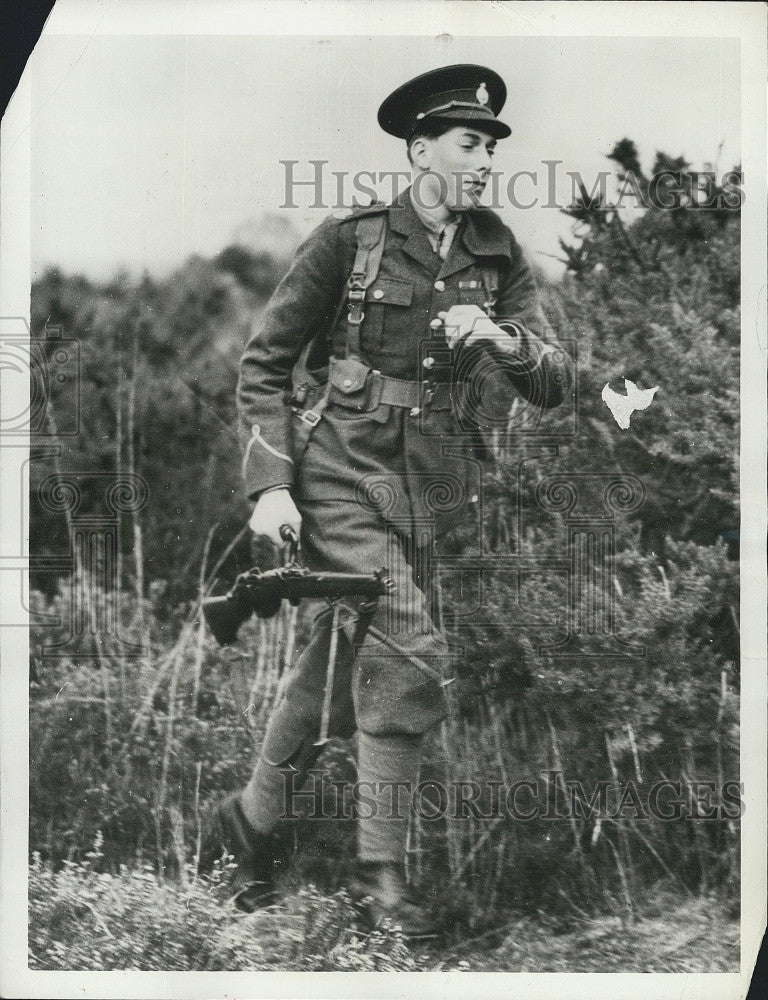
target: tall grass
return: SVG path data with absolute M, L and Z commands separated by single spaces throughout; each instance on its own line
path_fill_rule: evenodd
M 738 824 L 734 819 L 709 822 L 636 817 L 630 809 L 620 819 L 577 814 L 520 821 L 503 814 L 488 816 L 490 782 L 505 789 L 522 779 L 537 780 L 564 804 L 569 781 L 581 781 L 589 797 L 594 782 L 608 778 L 621 787 L 632 779 L 641 790 L 660 778 L 689 782 L 714 776 L 699 769 L 715 761 L 721 778 L 734 777 L 734 755 L 728 752 L 728 736 L 735 722 L 735 694 L 721 675 L 715 700 L 718 723 L 714 751 L 681 734 L 665 736 L 622 711 L 592 710 L 566 695 L 553 699 L 544 687 L 510 696 L 495 688 L 487 674 L 471 686 L 466 665 L 455 686 L 452 717 L 429 740 L 422 776 L 446 784 L 484 782 L 478 811 L 433 820 L 414 814 L 407 841 L 410 874 L 439 888 L 432 899 L 458 931 L 493 926 L 507 911 L 544 913 L 565 923 L 608 911 L 631 925 L 644 890 L 659 879 L 683 896 L 717 889 L 736 897 L 738 868 Z M 103 640 L 94 659 L 47 658 L 49 634 L 37 630 L 33 636 L 37 668 L 31 694 L 30 849 L 54 864 L 83 862 L 98 835 L 103 838 L 97 865 L 106 873 L 124 865 L 149 864 L 159 878 L 182 878 L 199 856 L 205 813 L 220 795 L 245 783 L 295 648 L 307 639 L 310 612 L 285 605 L 274 619 L 249 621 L 234 646 L 221 649 L 204 633 L 196 602 L 175 618 L 163 620 L 146 599 L 139 615 L 132 594 L 121 594 L 121 640 L 149 640 L 149 647 L 139 659 L 126 659 L 117 643 Z M 314 823 L 306 818 L 284 826 L 287 842 L 298 849 L 292 869 L 330 893 L 340 890 L 354 847 L 353 823 Z M 336 778 L 354 779 L 353 747 L 335 741 L 326 760 Z M 668 601 L 666 590 L 652 588 L 636 603 L 635 614 L 655 621 L 656 600 Z M 47 601 L 36 594 L 36 610 L 68 619 L 70 593 Z M 118 595 L 92 592 L 93 601 L 110 603 Z

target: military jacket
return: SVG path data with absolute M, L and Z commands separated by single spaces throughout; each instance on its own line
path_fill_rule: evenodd
M 243 466 L 246 494 L 252 498 L 268 487 L 296 482 L 297 470 L 292 453 L 292 411 L 286 403 L 293 368 L 305 344 L 319 334 L 326 337 L 332 354 L 343 358 L 347 332 L 345 294 L 356 251 L 356 226 L 361 213 L 386 213 L 386 240 L 376 279 L 367 287 L 359 341 L 364 362 L 387 377 L 413 381 L 428 378 L 435 383 L 456 380 L 456 360 L 445 348 L 445 336 L 435 318 L 455 304 L 475 304 L 492 316 L 509 337 L 482 345 L 482 350 L 469 349 L 476 361 L 462 367 L 461 382 L 470 385 L 477 370 L 485 383 L 490 368 L 500 373 L 506 395 L 502 402 L 508 408 L 516 393 L 544 408 L 558 405 L 571 390 L 571 360 L 556 340 L 539 304 L 531 272 L 509 228 L 490 209 L 474 208 L 466 211 L 446 259 L 435 252 L 406 190 L 390 206 L 379 206 L 328 216 L 299 247 L 292 264 L 257 321 L 242 358 L 238 389 L 239 433 L 244 449 Z M 493 303 L 488 300 L 488 269 L 496 275 Z M 440 464 L 440 450 L 431 449 L 432 461 Z M 421 464 L 430 462 L 428 447 Z M 450 421 L 442 426 L 450 432 Z

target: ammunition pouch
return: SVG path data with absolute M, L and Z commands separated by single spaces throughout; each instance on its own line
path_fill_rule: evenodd
M 350 357 L 341 359 L 331 358 L 329 370 L 329 385 L 328 400 L 332 403 L 355 412 L 370 412 L 378 409 L 381 403 L 382 387 L 383 383 L 379 372 L 373 370 L 358 358 Z

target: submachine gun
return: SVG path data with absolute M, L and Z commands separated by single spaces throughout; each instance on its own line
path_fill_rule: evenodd
M 217 642 L 223 646 L 234 641 L 242 624 L 254 614 L 261 618 L 270 618 L 278 613 L 283 598 L 296 606 L 302 598 L 325 598 L 331 601 L 347 596 L 365 597 L 374 601 L 394 590 L 395 586 L 385 567 L 371 574 L 325 572 L 311 571 L 298 565 L 298 536 L 287 524 L 280 528 L 281 539 L 288 545 L 288 557 L 283 567 L 262 572 L 255 567 L 239 575 L 226 595 L 203 599 L 202 609 L 205 620 Z

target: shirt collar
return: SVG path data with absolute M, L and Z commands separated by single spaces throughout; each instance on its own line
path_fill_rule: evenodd
M 412 188 L 409 188 L 407 193 L 411 206 L 421 222 L 428 232 L 438 237 L 444 229 L 455 229 L 458 225 L 460 221 L 460 216 L 454 212 L 449 213 L 448 218 L 441 218 L 436 209 L 429 209 L 416 203 L 413 198 Z

